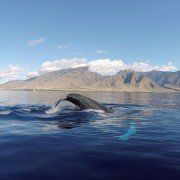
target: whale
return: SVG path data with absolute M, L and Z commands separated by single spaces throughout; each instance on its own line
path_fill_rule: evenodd
M 90 109 L 97 110 L 101 110 L 107 113 L 111 113 L 115 112 L 110 108 L 107 108 L 107 107 L 101 104 L 94 100 L 80 94 L 73 93 L 69 94 L 66 94 L 68 95 L 60 99 L 55 103 L 55 107 L 57 107 L 58 106 L 60 102 L 64 101 L 68 101 L 72 103 L 76 106 L 82 110 Z

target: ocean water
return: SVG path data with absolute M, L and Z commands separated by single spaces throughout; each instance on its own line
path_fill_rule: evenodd
M 115 112 L 111 114 L 106 114 L 100 111 L 87 110 L 81 111 L 69 103 L 61 103 L 59 107 L 55 109 L 53 107 L 54 103 L 60 98 L 68 93 L 59 91 L 0 91 L 0 180 L 43 179 L 62 179 L 81 179 L 85 180 L 90 179 L 119 179 L 156 179 L 160 180 L 171 179 L 180 179 L 180 94 L 176 93 L 161 93 L 157 94 L 151 93 L 126 93 L 104 92 L 80 92 L 83 94 L 102 103 L 107 107 L 111 107 Z

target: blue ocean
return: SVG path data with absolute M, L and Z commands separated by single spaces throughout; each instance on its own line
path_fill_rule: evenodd
M 80 110 L 70 103 L 62 102 L 58 108 L 54 108 L 55 102 L 63 96 L 69 93 L 64 91 L 0 91 L 0 180 L 26 180 L 30 179 L 37 180 L 41 179 L 46 180 L 66 180 L 70 179 L 87 180 L 101 179 L 106 180 L 122 180 L 126 179 L 139 180 L 152 180 L 180 179 L 180 93 L 131 93 L 109 92 L 77 92 L 97 101 L 114 110 L 114 113 L 105 113 L 100 111 L 90 110 Z

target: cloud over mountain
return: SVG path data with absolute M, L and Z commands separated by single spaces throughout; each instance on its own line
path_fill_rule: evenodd
M 10 65 L 7 69 L 3 70 L 0 70 L 0 78 L 3 82 L 8 81 L 19 79 L 20 75 L 21 74 L 26 72 L 26 69 L 15 65 Z
M 3 70 L 0 70 L 0 76 L 1 82 L 18 79 L 35 77 L 36 76 L 50 72 L 63 69 L 71 68 L 84 67 L 88 67 L 89 71 L 94 72 L 96 72 L 102 75 L 114 75 L 120 71 L 123 70 L 128 69 L 132 69 L 139 72 L 146 72 L 154 70 L 163 71 L 174 71 L 178 69 L 171 63 L 166 64 L 168 65 L 155 66 L 149 63 L 145 62 L 135 62 L 132 64 L 126 64 L 123 60 L 103 59 L 89 60 L 85 58 L 79 58 L 73 57 L 75 58 L 68 59 L 62 58 L 64 59 L 59 59 L 50 61 L 46 61 L 42 63 L 38 69 L 32 69 L 34 70 L 28 72 L 26 67 L 24 68 L 17 66 L 10 65 L 7 69 Z
M 54 71 L 67 68 L 74 68 L 79 67 L 86 66 L 87 59 L 85 58 L 73 58 L 71 59 L 60 59 L 52 61 L 46 61 L 40 66 L 39 71 L 41 73 L 45 73 Z
M 43 73 L 54 71 L 67 68 L 86 67 L 88 67 L 90 71 L 99 73 L 105 75 L 111 75 L 115 74 L 121 70 L 128 69 L 132 69 L 136 71 L 143 72 L 155 70 L 164 71 L 173 71 L 178 69 L 171 63 L 166 64 L 168 65 L 155 66 L 150 64 L 151 63 L 143 62 L 136 62 L 132 64 L 124 64 L 126 63 L 122 60 L 103 59 L 99 59 L 93 60 L 90 61 L 85 58 L 73 58 L 71 59 L 59 59 L 52 61 L 45 61 L 40 67 L 38 71 L 40 74 Z

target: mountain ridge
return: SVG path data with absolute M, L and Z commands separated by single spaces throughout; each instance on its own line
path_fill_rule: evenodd
M 117 74 L 110 76 L 104 76 L 96 72 L 92 72 L 86 67 L 77 67 L 79 68 L 64 69 L 51 72 L 44 74 L 25 80 L 20 80 L 8 82 L 0 85 L 0 89 L 13 90 L 77 90 L 100 91 L 115 91 L 138 92 L 176 92 L 180 91 L 180 71 L 174 72 L 163 72 L 159 71 L 143 72 L 137 72 L 130 69 L 126 70 L 120 70 Z

